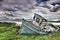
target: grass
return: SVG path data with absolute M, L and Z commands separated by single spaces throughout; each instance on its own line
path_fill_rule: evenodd
M 25 35 L 27 34 L 23 35 L 25 34 L 20 35 L 22 34 L 17 34 L 17 33 L 19 29 L 20 28 L 14 25 L 16 24 L 8 23 L 0 23 L 0 40 L 60 40 L 60 32 L 51 33 L 47 35 L 33 35 L 29 34 Z

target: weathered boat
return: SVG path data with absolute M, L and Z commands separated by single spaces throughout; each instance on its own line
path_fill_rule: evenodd
M 34 25 L 33 25 L 29 23 L 33 21 L 27 21 L 23 19 L 23 21 L 21 27 L 19 31 L 20 34 L 24 34 L 22 33 L 27 34 L 38 34 L 36 33 L 41 34 L 46 34 L 48 33 L 44 31 L 38 27 L 37 27 Z
M 33 18 L 34 19 L 29 21 L 29 20 L 22 19 L 22 24 L 20 29 L 19 32 L 21 35 L 22 33 L 27 34 L 27 33 L 30 34 L 48 34 L 49 32 L 53 32 L 58 30 L 58 28 L 49 22 L 44 18 L 41 16 L 37 14 L 35 14 Z

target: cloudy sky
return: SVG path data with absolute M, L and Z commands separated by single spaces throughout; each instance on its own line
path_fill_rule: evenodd
M 10 2 L 21 3 L 33 2 L 34 4 L 34 1 L 41 2 L 45 1 L 56 2 L 60 2 L 60 0 L 2 0 L 5 2 Z

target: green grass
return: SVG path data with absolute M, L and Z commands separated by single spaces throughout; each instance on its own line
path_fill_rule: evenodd
M 20 28 L 14 25 L 16 24 L 8 23 L 0 23 L 0 40 L 60 40 L 60 32 L 51 33 L 47 35 L 33 35 L 29 34 L 25 35 L 27 34 L 23 35 L 25 34 L 20 35 L 22 34 L 17 34 L 19 29 Z

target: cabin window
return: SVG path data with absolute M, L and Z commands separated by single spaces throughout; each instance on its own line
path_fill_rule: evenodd
M 43 21 L 42 19 L 39 21 L 39 25 L 41 25 Z
M 35 19 L 35 16 L 32 18 Z
M 38 18 L 36 18 L 36 22 L 39 23 L 40 19 Z

